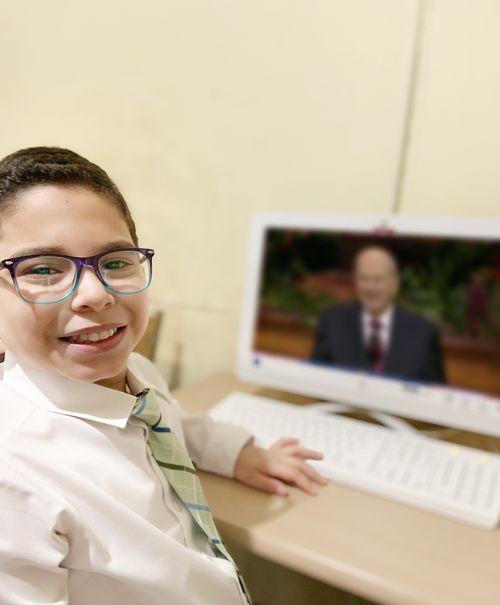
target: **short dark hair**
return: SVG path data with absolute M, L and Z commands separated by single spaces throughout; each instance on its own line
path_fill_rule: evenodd
M 39 185 L 61 185 L 85 187 L 95 192 L 103 195 L 116 207 L 128 226 L 134 244 L 138 246 L 138 240 L 135 225 L 126 202 L 123 196 L 113 181 L 103 169 L 73 151 L 57 147 L 31 147 L 16 151 L 0 161 L 0 214 L 15 208 L 17 195 L 23 191 Z

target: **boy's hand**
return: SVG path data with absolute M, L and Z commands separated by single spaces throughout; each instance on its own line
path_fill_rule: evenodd
M 279 440 L 268 449 L 259 448 L 250 443 L 243 447 L 235 463 L 234 477 L 239 481 L 245 484 L 270 493 L 285 496 L 289 494 L 287 484 L 294 485 L 311 495 L 317 495 L 316 484 L 325 485 L 328 481 L 315 471 L 305 460 L 309 459 L 320 460 L 324 457 L 321 453 L 301 447 L 297 438 L 284 438 Z

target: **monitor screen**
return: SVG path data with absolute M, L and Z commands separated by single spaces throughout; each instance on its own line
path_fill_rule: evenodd
M 311 216 L 295 215 L 258 215 L 252 226 L 246 288 L 237 364 L 239 376 L 257 383 L 328 400 L 344 402 L 468 429 L 462 409 L 500 402 L 500 221 L 490 220 L 351 216 Z

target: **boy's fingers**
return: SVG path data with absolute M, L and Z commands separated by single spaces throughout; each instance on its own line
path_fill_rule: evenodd
M 288 438 L 283 438 L 274 443 L 270 448 L 281 449 L 287 449 L 287 453 L 291 455 L 306 459 L 307 458 L 311 459 L 320 460 L 323 458 L 323 453 L 318 451 L 307 448 L 302 447 L 298 444 L 301 442 L 297 438 L 287 437 Z
M 284 496 L 288 495 L 288 490 L 287 486 L 283 482 L 276 478 L 268 477 L 263 477 L 262 480 L 262 485 L 261 489 L 269 493 Z
M 270 474 L 262 473 L 256 473 L 248 476 L 244 482 L 244 483 L 267 493 L 280 495 L 284 496 L 288 495 L 288 489 L 284 482 L 280 480 L 279 476 L 274 476 Z
M 315 484 L 325 485 L 328 481 L 313 469 L 306 463 L 299 461 L 292 465 L 284 463 L 269 468 L 269 474 L 289 484 L 295 485 L 307 493 L 313 495 L 317 494 Z
M 303 463 L 303 465 L 301 468 L 303 473 L 311 480 L 322 485 L 326 485 L 329 481 L 319 473 L 316 470 L 306 463 Z
M 273 443 L 270 449 L 274 449 L 281 448 L 289 446 L 297 445 L 299 444 L 299 440 L 298 438 L 290 437 L 283 437 L 285 438 L 280 438 L 280 439 Z
M 295 454 L 296 455 L 301 458 L 306 459 L 322 460 L 323 458 L 323 453 L 318 451 L 313 450 L 304 448 L 300 447 L 302 448 L 298 448 Z
M 297 487 L 301 489 L 306 493 L 310 495 L 317 495 L 317 491 L 315 486 L 313 482 L 308 479 L 304 473 L 298 472 L 295 476 L 293 482 Z
M 293 483 L 308 493 L 315 495 L 317 494 L 315 484 L 324 485 L 328 483 L 327 479 L 323 477 L 308 465 L 303 462 L 297 469 L 293 476 Z

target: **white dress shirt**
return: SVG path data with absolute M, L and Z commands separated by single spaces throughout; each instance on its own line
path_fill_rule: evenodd
M 8 352 L 0 382 L 0 605 L 240 605 L 246 602 L 231 564 L 213 553 L 205 537 L 193 524 L 191 516 L 170 489 L 147 444 L 147 429 L 143 422 L 130 415 L 136 400 L 134 396 L 90 383 L 79 382 L 22 367 Z M 155 389 L 162 408 L 163 417 L 181 441 L 185 442 L 197 467 L 231 476 L 237 455 L 249 436 L 246 432 L 212 421 L 205 416 L 182 419 L 179 409 L 153 365 L 143 357 L 132 353 L 128 367 L 127 382 L 132 392 L 139 392 L 146 387 Z
M 378 335 L 382 345 L 383 350 L 387 351 L 390 342 L 392 325 L 394 310 L 392 306 L 382 314 L 376 318 L 379 323 Z M 371 324 L 375 316 L 363 311 L 362 314 L 363 342 L 367 345 L 370 340 L 372 333 L 372 326 Z

